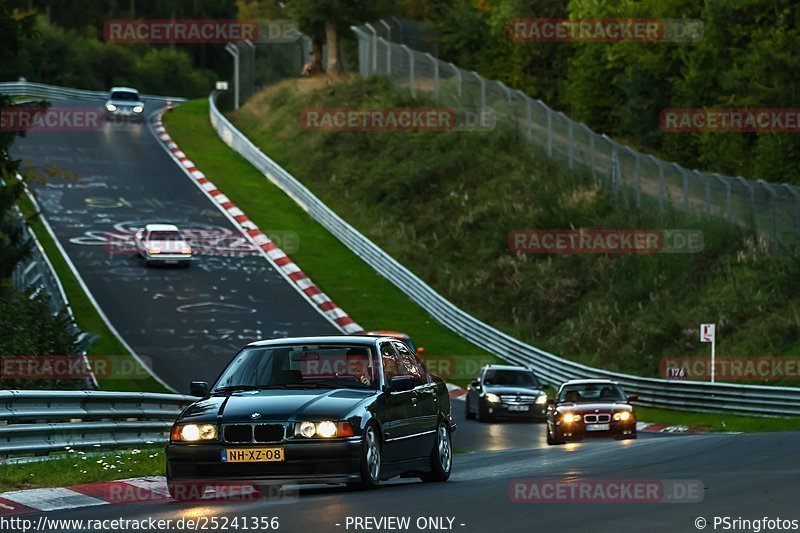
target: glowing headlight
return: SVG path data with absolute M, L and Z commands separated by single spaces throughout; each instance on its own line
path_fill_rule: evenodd
M 215 425 L 211 424 L 203 424 L 201 425 L 191 424 L 180 426 L 176 426 L 173 431 L 172 440 L 177 440 L 189 442 L 194 442 L 202 440 L 215 440 L 217 437 L 217 429 Z
M 324 438 L 330 438 L 336 436 L 337 432 L 336 424 L 330 421 L 323 421 L 317 425 L 317 434 Z
M 106 109 L 111 112 L 115 111 L 117 109 L 115 105 L 108 103 L 110 104 L 106 104 Z
M 136 113 L 140 113 L 143 111 L 143 107 L 141 106 L 135 106 L 134 105 L 133 110 Z
M 295 424 L 295 436 L 310 438 L 317 437 L 321 438 L 348 437 L 354 436 L 354 432 L 352 426 L 347 422 L 322 421 L 317 423 L 306 421 Z
M 570 413 L 565 413 L 563 416 L 562 421 L 565 423 L 571 423 L 576 422 L 580 420 L 580 415 L 578 415 Z
M 499 396 L 495 394 L 491 393 L 487 393 L 486 396 L 487 401 L 491 403 L 498 403 L 501 401 Z
M 614 414 L 614 420 L 622 421 L 626 421 L 630 419 L 632 414 L 628 411 L 623 411 Z
M 148 251 L 148 253 L 152 255 L 161 253 L 161 251 L 159 248 L 155 247 L 154 248 L 150 248 Z
M 301 436 L 309 438 L 314 436 L 316 433 L 316 425 L 311 422 L 303 422 L 299 424 L 298 431 Z
M 183 247 L 182 249 L 181 247 L 181 254 L 188 255 L 186 254 L 191 254 L 192 252 L 191 248 L 187 247 Z
M 536 398 L 535 403 L 541 405 L 541 404 L 545 404 L 547 400 L 547 396 L 545 395 L 541 395 Z

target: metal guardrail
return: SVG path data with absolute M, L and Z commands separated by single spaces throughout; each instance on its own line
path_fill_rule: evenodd
M 95 91 L 62 87 L 32 82 L 22 81 L 17 82 L 4 82 L 0 83 L 0 94 L 27 96 L 43 98 L 70 99 L 88 99 L 92 100 L 101 99 L 108 99 L 109 91 Z M 141 98 L 178 102 L 184 102 L 185 98 L 151 95 L 147 95 L 141 94 Z
M 647 378 L 597 369 L 567 360 L 516 339 L 477 319 L 454 305 L 337 215 L 295 178 L 261 151 L 228 121 L 218 109 L 215 102 L 216 92 L 209 97 L 211 123 L 223 141 L 246 159 L 291 197 L 319 223 L 376 271 L 386 278 L 443 325 L 478 346 L 508 361 L 529 366 L 546 382 L 558 384 L 570 379 L 598 377 L 617 380 L 630 394 L 639 394 L 641 405 L 703 412 L 723 412 L 748 414 L 761 416 L 800 415 L 800 388 L 666 380 L 654 378 Z
M 59 451 L 89 449 L 102 449 L 163 443 L 167 441 L 171 425 L 185 407 L 198 399 L 191 396 L 168 394 L 89 391 L 47 391 L 14 390 L 0 392 L 0 456 L 27 454 L 46 454 Z

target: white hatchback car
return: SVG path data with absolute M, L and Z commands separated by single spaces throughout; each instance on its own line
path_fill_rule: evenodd
M 177 264 L 189 266 L 192 259 L 192 250 L 185 238 L 177 226 L 170 224 L 149 224 L 136 232 L 134 238 L 138 254 L 145 259 L 146 264 Z
M 107 119 L 119 118 L 140 121 L 144 119 L 144 110 L 145 104 L 141 99 L 136 89 L 125 87 L 113 87 L 110 92 L 109 97 L 105 104 L 104 117 Z

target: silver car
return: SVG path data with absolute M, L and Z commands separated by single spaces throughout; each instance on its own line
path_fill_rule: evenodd
M 145 104 L 141 99 L 136 89 L 125 87 L 113 87 L 110 92 L 109 97 L 104 106 L 104 116 L 106 119 L 123 118 L 133 120 L 142 121 L 144 117 L 144 112 Z
M 185 238 L 177 226 L 170 224 L 149 224 L 135 233 L 134 238 L 138 253 L 145 261 L 147 265 L 157 264 L 190 266 L 192 258 L 192 250 Z

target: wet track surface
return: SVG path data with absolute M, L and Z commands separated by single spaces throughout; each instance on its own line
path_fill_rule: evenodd
M 546 445 L 543 423 L 484 423 L 464 420 L 463 402 L 453 402 L 458 428 L 452 444 L 457 452 L 452 477 L 448 483 L 424 484 L 414 479 L 393 480 L 377 491 L 356 492 L 337 486 L 286 488 L 283 497 L 245 502 L 204 501 L 195 504 L 163 501 L 116 504 L 46 513 L 51 519 L 227 519 L 228 529 L 206 523 L 206 530 L 246 531 L 254 528 L 232 527 L 233 519 L 245 517 L 278 517 L 280 531 L 390 531 L 391 527 L 355 528 L 348 518 L 411 517 L 410 531 L 696 531 L 695 518 L 703 517 L 711 523 L 714 516 L 800 518 L 798 510 L 800 464 L 795 453 L 800 446 L 800 434 L 722 435 L 641 435 L 635 442 L 595 441 L 554 447 Z M 48 221 L 110 321 L 139 355 L 151 358 L 154 370 L 176 389 L 184 391 L 190 379 L 213 379 L 238 348 L 252 340 L 274 336 L 333 333 L 336 329 L 315 310 L 259 255 L 202 257 L 188 269 L 148 269 L 133 255 L 107 253 L 103 245 L 105 232 L 126 230 L 150 222 L 170 222 L 186 228 L 234 230 L 231 224 L 191 182 L 158 144 L 148 125 L 108 126 L 96 132 L 32 133 L 15 143 L 12 155 L 32 162 L 35 169 L 53 165 L 77 173 L 81 180 L 55 179 L 35 188 Z M 522 479 L 597 480 L 699 480 L 705 488 L 700 503 L 519 503 L 512 501 L 512 482 Z M 419 518 L 446 519 L 440 528 L 417 522 Z M 61 102 L 58 106 L 88 106 L 92 103 Z M 186 531 L 203 528 L 185 527 L 168 529 Z
M 251 341 L 274 337 L 339 333 L 337 329 L 316 310 L 258 254 L 227 252 L 198 256 L 190 268 L 147 268 L 138 256 L 128 253 L 110 253 L 106 245 L 108 232 L 125 235 L 149 222 L 175 223 L 182 229 L 235 232 L 229 220 L 215 207 L 162 148 L 147 124 L 106 123 L 101 131 L 33 132 L 15 142 L 11 153 L 41 172 L 53 166 L 76 174 L 78 178 L 51 178 L 34 188 L 44 214 L 100 306 L 127 343 L 146 361 L 151 361 L 153 370 L 177 391 L 187 392 L 190 379 L 212 381 L 240 347 Z M 92 107 L 92 102 L 55 102 L 54 106 Z

